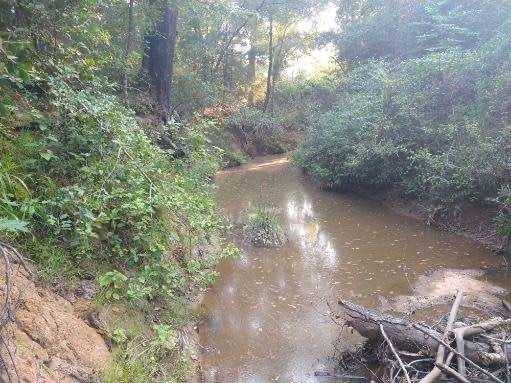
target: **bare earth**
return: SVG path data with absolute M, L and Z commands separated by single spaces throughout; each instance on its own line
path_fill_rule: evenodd
M 100 382 L 100 370 L 105 367 L 110 358 L 110 353 L 102 337 L 82 319 L 75 312 L 71 303 L 46 289 L 38 286 L 26 278 L 25 273 L 21 271 L 15 274 L 12 296 L 15 301 L 22 286 L 26 286 L 20 306 L 16 312 L 14 323 L 10 323 L 3 330 L 2 335 L 10 350 L 12 358 L 3 346 L 1 356 L 7 365 L 10 376 L 3 370 L 0 380 L 5 381 L 34 383 L 61 382 L 65 383 L 78 382 Z M 0 270 L 2 290 L 0 292 L 0 300 L 5 301 L 5 270 L 3 264 Z M 13 368 L 14 360 L 17 372 Z

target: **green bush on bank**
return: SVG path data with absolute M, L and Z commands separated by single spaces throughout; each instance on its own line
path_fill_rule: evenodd
M 510 38 L 503 33 L 476 51 L 451 50 L 397 63 L 374 61 L 348 72 L 340 89 L 338 102 L 332 110 L 316 116 L 308 137 L 295 157 L 296 162 L 314 175 L 337 187 L 383 187 L 398 184 L 407 192 L 433 204 L 448 206 L 463 200 L 481 200 L 489 196 L 496 196 L 501 186 L 505 184 L 510 170 L 511 151 L 502 149 L 509 148 L 511 137 L 508 109 L 511 104 L 509 72 Z
M 100 77 L 77 87 L 75 80 L 78 76 L 73 67 L 57 68 L 62 74 L 41 77 L 43 73 L 33 73 L 25 81 L 13 73 L 11 77 L 20 81 L 22 85 L 5 80 L 2 84 L 6 97 L 23 95 L 26 108 L 12 109 L 5 113 L 1 122 L 6 133 L 0 137 L 0 209 L 3 226 L 10 224 L 10 231 L 2 229 L 2 235 L 22 245 L 39 262 L 42 275 L 51 280 L 61 278 L 63 274 L 93 277 L 98 273 L 115 265 L 127 278 L 126 296 L 133 300 L 171 295 L 184 286 L 188 272 L 170 256 L 170 249 L 180 249 L 186 259 L 193 257 L 194 248 L 218 232 L 219 226 L 214 210 L 213 191 L 209 180 L 218 167 L 219 152 L 209 146 L 204 131 L 207 127 L 199 121 L 191 127 L 176 125 L 171 128 L 180 132 L 176 144 L 185 155 L 179 158 L 155 145 L 139 125 L 133 113 L 121 105 L 114 96 L 107 95 L 104 81 Z M 44 97 L 37 98 L 28 89 L 36 80 L 47 88 Z
M 104 372 L 104 381 L 181 381 L 193 366 L 180 354 L 180 344 L 165 345 L 165 340 L 180 328 L 164 312 L 171 312 L 177 299 L 212 284 L 218 275 L 214 268 L 221 258 L 240 255 L 236 247 L 223 245 L 219 223 L 214 210 L 214 192 L 211 178 L 219 166 L 221 150 L 209 143 L 210 123 L 199 120 L 189 125 L 172 123 L 165 127 L 175 137 L 173 149 L 163 149 L 156 145 L 153 131 L 143 129 L 132 111 L 124 107 L 112 93 L 110 85 L 101 77 L 82 77 L 75 67 L 51 64 L 40 69 L 33 67 L 22 76 L 14 63 L 8 68 L 0 66 L 0 85 L 2 92 L 0 124 L 0 238 L 17 245 L 28 256 L 35 260 L 40 275 L 45 281 L 62 285 L 78 278 L 97 279 L 100 290 L 94 301 L 100 307 L 109 300 L 125 306 L 130 314 L 143 307 L 136 326 L 147 326 L 146 321 L 157 325 L 145 335 L 143 346 L 139 338 L 122 336 L 122 328 L 110 337 L 116 342 L 112 363 Z M 164 364 L 170 353 L 175 356 L 171 363 Z M 33 90 L 35 86 L 45 89 L 39 94 Z M 153 311 L 155 300 L 160 311 Z
M 297 140 L 296 133 L 291 125 L 287 124 L 285 118 L 272 115 L 254 107 L 245 107 L 232 114 L 229 118 L 227 125 L 228 128 L 242 145 L 244 150 L 252 154 L 279 154 L 284 153 L 293 149 L 297 146 Z

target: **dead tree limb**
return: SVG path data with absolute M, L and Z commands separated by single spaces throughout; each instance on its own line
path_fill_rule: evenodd
M 494 318 L 487 321 L 468 326 L 463 327 L 453 330 L 455 337 L 457 350 L 460 355 L 458 355 L 458 371 L 461 376 L 466 376 L 466 365 L 461 355 L 465 355 L 465 338 L 493 330 L 496 328 L 506 325 L 511 324 L 511 319 L 504 320 L 501 318 Z M 501 353 L 489 353 L 481 354 L 479 358 L 484 359 L 486 365 L 496 363 L 505 363 L 506 357 L 503 352 Z
M 380 323 L 384 324 L 386 333 L 396 348 L 400 350 L 413 352 L 434 357 L 437 353 L 439 347 L 442 343 L 434 339 L 443 339 L 443 334 L 429 327 L 422 325 L 417 325 L 405 320 L 378 313 L 348 301 L 343 300 L 338 301 L 346 316 L 345 323 L 353 328 L 364 337 L 374 344 L 378 344 L 384 341 L 379 328 Z M 495 358 L 488 344 L 465 339 L 465 356 L 473 362 L 482 364 L 495 363 L 504 365 L 505 359 L 503 355 L 498 359 Z M 511 359 L 511 349 L 509 347 L 507 357 Z M 506 319 L 498 323 L 507 323 Z M 418 326 L 422 329 L 420 331 L 414 326 Z M 429 333 L 432 336 L 424 336 Z
M 425 336 L 431 337 L 440 344 L 443 344 L 445 348 L 449 350 L 453 353 L 460 357 L 474 368 L 488 377 L 495 382 L 500 383 L 505 383 L 494 375 L 485 369 L 481 367 L 465 356 L 461 354 L 450 346 L 445 342 L 437 336 L 429 332 L 425 331 L 423 326 L 416 324 L 411 325 L 419 331 L 424 333 Z
M 445 347 L 441 344 L 438 349 L 435 366 L 423 379 L 421 379 L 420 383 L 431 383 L 435 381 L 441 376 L 442 370 L 437 364 L 441 364 L 444 366 L 448 367 L 450 363 L 444 362 L 445 352 Z M 444 341 L 446 339 L 453 326 L 457 316 L 463 297 L 463 292 L 459 291 L 457 294 L 452 306 L 448 319 L 444 332 L 443 337 Z M 452 352 L 450 356 L 452 359 Z
M 447 375 L 449 375 L 453 377 L 457 380 L 462 383 L 471 383 L 467 378 L 461 375 L 455 370 L 445 364 L 441 363 L 435 362 L 435 367 L 436 367 Z
M 389 346 L 392 352 L 396 358 L 400 366 L 404 373 L 407 383 L 411 383 L 409 375 L 402 361 L 389 338 L 387 336 L 384 330 L 384 328 L 382 324 L 379 325 L 380 331 L 383 337 Z
M 383 323 L 387 335 L 397 349 L 406 351 L 415 352 L 434 357 L 438 350 L 440 343 L 433 338 L 442 338 L 443 334 L 426 326 L 421 326 L 422 332 L 413 327 L 411 322 L 386 315 L 383 315 L 348 301 L 342 300 L 338 302 L 346 315 L 345 323 L 353 328 L 364 337 L 370 340 L 373 344 L 379 344 L 384 340 L 379 329 L 379 324 Z M 469 341 L 466 341 L 466 353 L 469 358 L 479 363 L 480 353 L 486 353 L 490 352 L 490 347 L 486 344 Z M 432 336 L 425 336 L 424 332 L 432 334 Z

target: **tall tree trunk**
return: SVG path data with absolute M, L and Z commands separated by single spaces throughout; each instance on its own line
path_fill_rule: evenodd
M 167 6 L 163 6 L 161 10 L 162 16 L 161 20 L 156 24 L 153 30 L 146 37 L 146 53 L 145 68 L 149 76 L 151 89 L 151 94 L 154 101 L 164 114 L 164 120 L 166 121 L 170 113 L 171 108 L 170 101 L 170 96 L 177 31 L 177 11 L 171 9 Z
M 270 14 L 269 23 L 269 47 L 268 45 L 269 57 L 268 69 L 267 80 L 266 93 L 264 105 L 264 111 L 268 111 L 268 108 L 271 104 L 272 95 L 273 91 L 272 87 L 273 83 L 272 79 L 273 75 L 273 54 L 274 56 L 273 47 L 273 15 Z
M 248 53 L 248 59 L 247 76 L 248 98 L 248 104 L 253 106 L 254 100 L 254 95 L 253 84 L 255 80 L 256 76 L 256 51 L 252 44 L 252 46 Z
M 128 64 L 129 56 L 131 53 L 132 48 L 133 32 L 133 10 L 134 0 L 129 0 L 128 7 L 128 21 L 126 43 L 125 52 L 125 56 L 124 65 L 125 63 L 123 78 L 123 93 L 124 101 L 127 106 L 128 102 Z
M 228 68 L 229 60 L 229 52 L 225 52 L 223 57 L 222 70 L 223 91 L 223 96 L 225 97 L 228 92 L 230 88 L 229 73 L 229 66 Z

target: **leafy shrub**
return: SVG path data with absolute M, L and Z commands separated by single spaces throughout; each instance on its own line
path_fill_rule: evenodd
M 107 300 L 113 299 L 114 300 L 119 300 L 124 294 L 126 288 L 125 284 L 128 278 L 123 274 L 116 270 L 105 273 L 99 277 L 99 285 L 102 290 L 102 296 Z
M 511 42 L 508 35 L 500 34 L 479 49 L 472 51 L 450 50 L 392 64 L 382 61 L 373 61 L 348 72 L 338 91 L 338 101 L 331 110 L 313 116 L 309 134 L 295 157 L 295 161 L 309 172 L 334 186 L 343 188 L 400 186 L 404 191 L 432 204 L 447 207 L 465 200 L 480 200 L 496 196 L 499 189 L 505 183 L 511 161 L 511 152 L 507 149 L 511 140 L 511 132 L 508 127 L 510 119 L 503 111 L 510 104 L 509 79 L 503 80 L 503 74 L 509 72 L 509 55 L 511 51 Z
M 505 185 L 500 191 L 497 200 L 501 208 L 499 213 L 496 219 L 497 230 L 500 235 L 507 240 L 511 240 L 511 188 L 509 185 Z
M 235 148 L 228 148 L 224 153 L 222 159 L 226 167 L 234 167 L 242 165 L 248 162 L 249 161 L 249 157 L 237 149 Z
M 200 120 L 189 126 L 174 123 L 167 126 L 175 138 L 175 150 L 160 149 L 139 125 L 133 112 L 123 107 L 116 98 L 107 94 L 108 86 L 102 78 L 93 78 L 90 83 L 82 82 L 77 87 L 75 80 L 78 75 L 72 67 L 55 67 L 56 75 L 46 76 L 41 73 L 38 81 L 44 81 L 46 89 L 44 103 L 34 103 L 28 95 L 26 101 L 32 117 L 21 127 L 0 138 L 2 153 L 0 169 L 0 220 L 4 233 L 10 229 L 13 240 L 18 240 L 39 263 L 41 272 L 46 279 L 58 279 L 61 274 L 97 273 L 114 267 L 122 270 L 126 279 L 123 289 L 112 288 L 106 280 L 112 273 L 103 274 L 104 292 L 110 298 L 128 298 L 133 301 L 162 296 L 167 298 L 183 287 L 187 271 L 167 255 L 172 248 L 181 248 L 187 255 L 217 232 L 219 223 L 215 214 L 211 176 L 218 168 L 220 151 L 207 140 L 208 123 Z M 206 254 L 205 258 L 217 259 L 215 254 Z M 14 111 L 11 120 L 24 111 Z M 22 236 L 29 229 L 30 234 Z
M 280 118 L 274 117 L 256 108 L 249 107 L 245 107 L 234 113 L 229 118 L 228 123 L 228 127 L 241 143 L 246 151 L 253 154 L 278 154 L 286 152 L 296 147 L 296 138 L 292 135 L 292 131 L 291 127 L 285 125 L 284 121 Z
M 243 229 L 245 237 L 249 239 L 251 243 L 257 246 L 265 246 L 270 247 L 279 246 L 283 244 L 285 240 L 285 235 L 283 230 L 279 223 L 275 214 L 262 209 L 258 209 L 249 214 L 247 221 Z

